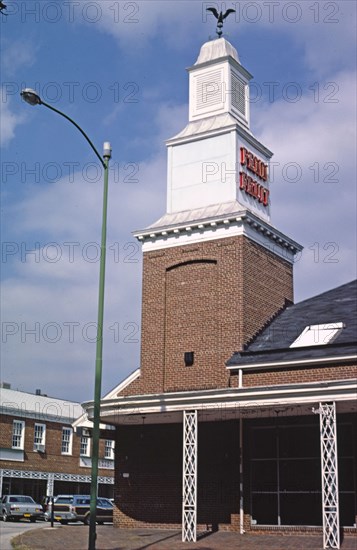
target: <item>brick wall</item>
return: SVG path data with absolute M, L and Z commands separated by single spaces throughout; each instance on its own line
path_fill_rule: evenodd
M 229 375 L 225 367 L 225 361 L 260 329 L 262 325 L 284 305 L 285 301 L 293 299 L 292 278 L 292 266 L 282 259 L 243 236 L 199 243 L 191 246 L 182 246 L 145 253 L 143 261 L 142 322 L 141 345 L 141 377 L 123 391 L 122 395 L 129 395 L 224 387 L 229 386 Z M 194 351 L 194 366 L 186 367 L 184 363 L 184 353 Z
M 13 420 L 18 420 L 25 421 L 24 460 L 23 462 L 18 461 L 0 460 L 0 468 L 9 469 L 38 471 L 66 473 L 90 475 L 90 468 L 83 467 L 79 467 L 80 438 L 73 433 L 72 455 L 65 455 L 61 454 L 62 433 L 62 428 L 67 425 L 55 422 L 49 422 L 40 418 L 37 420 L 20 416 L 19 417 L 6 415 L 2 415 L 0 427 L 0 447 L 6 449 L 11 449 L 12 445 L 12 438 Z M 45 453 L 40 453 L 33 450 L 34 434 L 34 427 L 35 423 L 46 424 L 46 438 Z M 105 469 L 99 469 L 99 475 L 109 476 L 113 474 L 113 470 Z M 100 440 L 100 446 L 99 457 L 104 459 L 104 441 Z
M 115 509 L 114 518 L 115 526 L 124 528 L 141 527 L 181 528 L 182 512 L 182 424 L 137 426 L 118 428 L 116 463 Z M 239 428 L 237 420 L 227 422 L 203 422 L 199 424 L 198 455 L 198 525 L 204 528 L 230 527 L 232 516 L 239 514 Z
M 114 526 L 124 528 L 156 527 L 181 529 L 182 511 L 182 424 L 156 425 L 118 427 L 117 444 Z M 313 493 L 307 492 L 307 497 L 315 506 L 314 525 L 322 525 L 320 454 L 319 418 L 312 414 L 303 416 L 264 418 L 244 420 L 243 465 L 244 517 L 244 528 L 247 532 L 252 528 L 250 515 L 254 514 L 251 490 L 258 487 L 264 491 L 276 491 L 277 443 L 276 434 L 279 429 L 279 442 L 281 485 L 281 500 L 285 499 L 286 486 L 295 491 L 294 498 L 301 498 L 300 489 L 306 490 L 306 482 L 301 479 L 302 470 Z M 239 420 L 208 422 L 199 421 L 198 428 L 197 524 L 199 529 L 214 529 L 239 531 L 239 505 L 240 501 L 239 482 Z M 357 427 L 355 414 L 338 414 L 337 421 L 340 473 L 340 509 L 342 525 L 352 526 L 357 505 L 353 492 L 355 472 L 356 449 L 354 445 Z M 298 505 L 294 505 L 285 520 L 285 525 L 294 524 L 304 526 L 310 510 L 308 506 L 303 521 L 298 521 L 301 514 Z M 277 525 L 277 510 L 272 511 L 272 525 Z M 254 473 L 252 457 L 260 457 L 255 463 Z M 286 469 L 292 470 L 287 482 Z M 261 499 L 268 497 L 262 494 Z
M 182 511 L 182 424 L 162 424 L 161 425 L 127 426 L 118 428 L 117 440 L 114 526 L 124 528 L 156 527 L 181 529 Z M 244 530 L 251 530 L 252 505 L 251 490 L 256 489 L 254 472 L 258 472 L 265 491 L 276 491 L 277 440 L 279 444 L 281 483 L 281 497 L 284 501 L 286 486 L 295 491 L 295 497 L 300 495 L 299 491 L 306 488 L 306 482 L 301 480 L 302 467 L 313 490 L 309 497 L 309 504 L 317 502 L 318 515 L 314 517 L 315 525 L 321 525 L 321 495 L 319 418 L 313 414 L 302 416 L 244 420 L 243 466 L 244 516 Z M 235 531 L 239 531 L 239 420 L 198 423 L 197 521 L 199 530 L 208 528 Z M 356 452 L 354 444 L 357 431 L 356 416 L 351 414 L 338 414 L 337 425 L 340 472 L 340 510 L 342 525 L 352 525 L 354 521 L 353 513 L 357 508 L 356 497 L 353 493 Z M 296 516 L 298 526 L 301 513 L 298 503 L 290 514 Z M 272 525 L 277 525 L 277 509 L 273 513 Z M 299 468 L 299 474 L 289 464 L 292 459 Z M 259 457 L 253 473 L 253 457 Z M 300 521 L 300 527 L 296 529 L 303 532 L 305 523 Z M 290 523 L 285 521 L 285 526 L 288 530 Z M 252 528 L 265 530 L 259 525 Z M 279 429 L 279 440 L 275 438 Z
M 320 367 L 314 367 L 304 368 L 298 367 L 256 372 L 249 372 L 243 373 L 243 387 L 268 386 L 279 384 L 292 384 L 308 382 L 315 382 L 331 380 L 335 380 L 352 379 L 357 377 L 357 369 L 356 365 L 338 365 L 328 366 L 324 365 Z M 235 378 L 234 387 L 237 387 L 237 375 L 234 375 Z

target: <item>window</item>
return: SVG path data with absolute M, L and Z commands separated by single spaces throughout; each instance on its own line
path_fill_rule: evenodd
M 72 454 L 72 428 L 68 427 L 63 427 L 62 430 L 62 436 L 61 453 L 64 454 L 68 455 Z
M 32 497 L 28 496 L 17 496 L 15 497 L 9 497 L 9 502 L 16 503 L 30 504 L 34 504 L 35 502 Z
M 115 441 L 113 440 L 105 440 L 105 445 L 104 458 L 112 460 L 114 460 L 114 453 Z
M 80 446 L 80 456 L 90 456 L 90 438 L 87 436 L 83 436 L 81 437 Z
M 281 425 L 269 426 L 253 426 L 250 430 L 249 438 L 250 456 L 250 483 L 252 519 L 253 523 L 260 525 L 321 525 L 322 520 L 321 511 L 321 475 L 319 435 L 319 426 L 316 418 L 312 421 L 303 421 L 297 425 L 294 420 L 286 418 Z
M 45 448 L 46 429 L 46 425 L 42 424 L 35 424 L 34 429 L 34 450 L 42 452 L 44 452 Z
M 12 442 L 12 448 L 15 449 L 24 449 L 24 442 L 25 422 L 23 421 L 15 420 L 13 421 Z
M 74 498 L 73 496 L 59 496 L 55 498 L 55 503 L 58 504 L 73 504 Z
M 326 324 L 312 325 L 307 326 L 304 330 L 299 336 L 290 346 L 290 348 L 309 346 L 322 345 L 332 343 L 335 339 L 340 333 L 344 327 L 344 323 L 340 322 Z

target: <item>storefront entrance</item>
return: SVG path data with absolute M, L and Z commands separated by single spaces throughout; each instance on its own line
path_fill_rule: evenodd
M 321 470 L 319 420 L 316 416 L 307 417 L 280 418 L 278 414 L 275 420 L 248 421 L 246 425 L 245 467 L 247 480 L 249 485 L 252 525 L 291 525 L 322 526 L 322 516 Z M 355 522 L 356 508 L 355 496 L 356 474 L 356 451 L 354 443 L 356 439 L 356 428 L 350 415 L 339 415 L 337 426 L 337 440 L 338 458 L 340 526 L 353 526 Z

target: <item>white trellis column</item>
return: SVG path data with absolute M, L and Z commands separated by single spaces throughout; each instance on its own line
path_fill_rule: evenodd
M 4 476 L 2 475 L 4 474 L 3 469 L 0 469 L 0 495 L 4 494 L 2 493 L 3 479 Z
M 240 462 L 239 465 L 240 487 L 240 506 L 239 504 L 240 510 L 240 534 L 244 534 L 244 497 L 243 488 L 244 490 L 243 481 L 243 418 L 240 418 L 239 425 L 239 453 L 240 457 L 239 458 Z
M 183 411 L 183 497 L 182 520 L 182 542 L 196 542 L 197 538 L 197 455 L 198 429 L 197 410 L 192 411 Z
M 330 403 L 320 403 L 319 410 L 313 412 L 319 412 L 320 418 L 321 467 L 322 475 L 322 502 L 323 524 L 323 540 L 324 548 L 331 548 L 340 549 L 340 543 L 339 501 L 338 480 L 338 465 L 337 442 L 336 413 L 335 401 Z

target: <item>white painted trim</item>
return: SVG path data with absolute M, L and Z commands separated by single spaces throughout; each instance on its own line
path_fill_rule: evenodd
M 84 414 L 79 417 L 76 421 L 72 423 L 72 429 L 73 427 L 75 434 L 76 432 L 78 427 L 85 428 L 93 428 L 93 423 L 92 421 L 88 419 L 88 416 L 86 412 Z M 100 429 L 102 430 L 107 429 L 113 429 L 112 426 L 109 426 L 101 423 L 100 425 Z
M 150 235 L 135 231 L 134 236 L 142 241 L 142 248 L 144 253 L 179 246 L 183 246 L 195 244 L 202 242 L 211 241 L 238 236 L 245 236 L 254 242 L 262 246 L 274 254 L 292 264 L 296 253 L 302 250 L 302 247 L 270 226 L 269 229 L 263 225 L 262 221 L 249 220 L 242 215 L 238 215 L 233 218 L 229 216 L 222 216 L 218 219 L 214 219 L 194 222 L 190 222 L 178 227 L 152 229 Z
M 182 485 L 182 542 L 196 542 L 197 538 L 197 483 L 198 469 L 197 465 L 198 449 L 198 419 L 197 410 L 192 410 L 188 411 L 183 411 L 183 462 Z
M 235 130 L 237 134 L 248 142 L 251 146 L 255 147 L 260 154 L 269 158 L 269 159 L 273 156 L 273 152 L 266 147 L 247 129 L 239 125 L 235 118 L 231 115 L 231 121 L 228 125 L 222 126 L 213 124 L 212 129 L 201 131 L 195 131 L 195 125 L 199 124 L 199 121 L 192 122 L 187 125 L 185 129 L 176 136 L 174 136 L 165 142 L 167 146 L 172 146 L 176 145 L 204 139 L 204 138 L 222 134 Z M 190 126 L 190 132 L 181 136 L 188 128 Z M 215 124 L 218 124 L 218 119 Z
M 273 362 L 257 363 L 246 365 L 241 365 L 227 366 L 226 369 L 229 370 L 247 370 L 265 368 L 280 368 L 288 366 L 295 366 L 313 364 L 320 364 L 338 362 L 342 361 L 344 362 L 352 360 L 357 360 L 357 355 L 352 355 L 348 356 L 341 356 L 324 358 L 312 359 L 297 359 L 290 361 Z
M 24 450 L 25 430 L 26 429 L 25 422 L 24 420 L 20 420 L 16 418 L 13 419 L 12 430 L 11 438 L 12 440 L 12 444 L 11 449 L 16 450 Z M 17 447 L 13 445 L 14 431 L 14 427 L 15 423 L 21 425 L 20 443 Z
M 117 394 L 130 384 L 137 378 L 140 376 L 140 368 L 138 368 L 114 388 L 103 397 L 103 400 L 106 400 L 115 398 Z M 73 426 L 75 433 L 77 428 L 78 427 L 84 427 L 93 428 L 93 423 L 90 419 L 89 421 L 87 412 L 82 415 L 72 423 L 72 428 Z M 111 429 L 113 426 L 108 426 L 104 424 L 100 424 L 100 429 Z
M 73 443 L 73 427 L 69 426 L 62 426 L 61 448 L 61 455 L 66 456 L 72 456 L 73 452 L 72 453 Z M 69 430 L 68 450 L 69 451 L 63 451 L 62 449 L 64 442 L 65 444 L 64 437 L 64 432 L 65 430 Z
M 55 481 L 73 481 L 77 482 L 90 483 L 92 477 L 81 474 L 75 474 L 59 472 L 47 472 L 27 470 L 18 470 L 5 468 L 0 470 L 0 474 L 2 474 L 2 477 L 7 477 L 19 479 L 36 479 L 47 480 L 52 478 L 54 482 Z M 98 483 L 110 484 L 114 484 L 114 476 L 98 476 Z
M 240 534 L 243 535 L 245 531 L 244 528 L 244 483 L 243 474 L 244 476 L 243 469 L 243 455 L 244 451 L 243 446 L 243 429 L 244 423 L 243 418 L 240 418 L 239 423 L 239 469 L 240 483 L 239 481 L 240 493 L 239 505 L 240 513 L 240 520 L 239 518 L 240 526 Z
M 103 420 L 106 416 L 116 416 L 139 415 L 143 413 L 153 413 L 172 412 L 192 409 L 203 410 L 222 408 L 229 409 L 234 408 L 261 407 L 279 404 L 294 404 L 315 403 L 319 401 L 355 401 L 356 378 L 347 380 L 305 383 L 297 385 L 286 385 L 266 387 L 231 389 L 223 393 L 222 390 L 202 392 L 187 392 L 152 395 L 144 395 L 113 400 L 107 403 L 101 402 L 101 415 Z M 90 415 L 93 411 L 93 402 L 88 402 L 83 404 Z
M 126 378 L 119 384 L 103 397 L 103 400 L 106 400 L 111 399 L 117 397 L 118 392 L 119 393 L 128 386 L 135 380 L 140 377 L 140 368 L 139 368 L 134 371 Z

